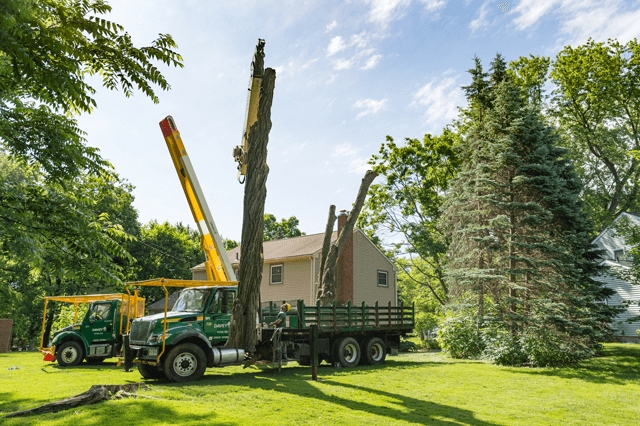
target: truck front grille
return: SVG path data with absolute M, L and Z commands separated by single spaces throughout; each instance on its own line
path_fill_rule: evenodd
M 147 340 L 152 330 L 153 322 L 151 321 L 133 321 L 130 332 L 130 343 L 144 344 Z

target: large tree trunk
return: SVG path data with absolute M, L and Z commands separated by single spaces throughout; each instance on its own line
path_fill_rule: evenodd
M 368 170 L 362 180 L 355 204 L 349 214 L 345 225 L 340 232 L 336 241 L 327 249 L 328 243 L 325 232 L 325 239 L 323 249 L 324 254 L 326 249 L 328 253 L 324 268 L 321 272 L 321 281 L 318 293 L 318 298 L 323 306 L 327 306 L 335 300 L 337 292 L 336 287 L 337 280 L 336 271 L 337 261 L 354 227 L 363 205 L 370 185 L 377 175 L 374 171 Z M 332 217 L 330 211 L 329 222 Z M 335 222 L 335 213 L 333 218 Z M 333 228 L 333 224 L 331 224 L 331 229 Z M 328 230 L 329 224 L 326 225 Z
M 271 108 L 276 77 L 275 70 L 267 68 L 262 79 L 261 88 L 262 93 L 258 108 L 258 120 L 251 126 L 248 143 L 249 149 L 246 155 L 246 162 L 247 168 L 244 198 L 244 210 L 242 234 L 241 238 L 238 294 L 233 307 L 227 347 L 241 348 L 250 353 L 254 352 L 257 341 L 256 320 L 259 309 L 259 301 L 260 285 L 262 277 L 263 259 L 264 208 L 266 196 L 266 182 L 269 170 L 266 162 L 268 138 L 271 127 Z

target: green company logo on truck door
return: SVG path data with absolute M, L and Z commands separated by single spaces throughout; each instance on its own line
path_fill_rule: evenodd
M 96 303 L 92 304 L 90 310 L 83 321 L 81 326 L 82 330 L 82 334 L 86 337 L 90 344 L 94 342 L 111 341 L 113 338 L 113 325 L 115 313 L 114 303 L 110 302 L 104 303 Z

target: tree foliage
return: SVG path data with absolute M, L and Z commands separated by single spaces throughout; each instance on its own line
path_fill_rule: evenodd
M 447 277 L 454 299 L 461 306 L 475 306 L 476 310 L 460 309 L 452 311 L 453 318 L 462 318 L 452 330 L 469 325 L 468 316 L 473 312 L 477 336 L 481 342 L 484 356 L 502 364 L 558 365 L 576 361 L 593 355 L 598 347 L 598 343 L 607 333 L 612 311 L 599 303 L 611 294 L 591 278 L 597 270 L 595 252 L 589 242 L 593 229 L 585 216 L 579 195 L 582 188 L 564 149 L 558 147 L 556 134 L 543 120 L 538 109 L 531 106 L 505 73 L 503 60 L 499 55 L 492 64 L 492 72 L 486 86 L 484 112 L 468 113 L 467 133 L 461 146 L 462 167 L 454 181 L 444 206 L 443 225 L 451 239 Z M 456 346 L 457 337 L 444 328 L 442 338 L 443 344 Z M 479 108 L 480 103 L 469 100 L 470 110 Z
M 112 8 L 102 0 L 16 0 L 0 4 L 0 140 L 11 153 L 38 163 L 49 176 L 58 179 L 73 177 L 86 170 L 96 172 L 107 166 L 96 150 L 85 145 L 82 132 L 68 113 L 91 111 L 97 104 L 92 96 L 96 91 L 86 80 L 87 76 L 100 75 L 104 86 L 110 89 L 120 89 L 129 97 L 138 89 L 157 103 L 158 99 L 152 84 L 166 91 L 170 86 L 154 64 L 159 61 L 169 65 L 182 66 L 181 57 L 173 50 L 176 46 L 171 36 L 162 33 L 150 46 L 140 48 L 133 45 L 130 35 L 119 25 L 103 18 Z
M 405 272 L 406 278 L 428 291 L 439 304 L 446 304 L 448 295 L 448 289 L 443 276 L 443 265 L 448 245 L 444 236 L 436 226 L 440 217 L 440 208 L 448 191 L 450 179 L 455 176 L 459 163 L 456 147 L 459 141 L 458 135 L 450 129 L 446 129 L 441 136 L 424 135 L 423 140 L 406 138 L 404 145 L 398 145 L 390 136 L 381 147 L 378 155 L 374 155 L 370 161 L 373 166 L 373 170 L 383 178 L 381 183 L 373 184 L 369 192 L 369 196 L 359 221 L 359 227 L 369 234 L 375 242 L 381 243 L 380 237 L 393 240 L 399 237 L 402 241 L 394 245 L 393 254 L 404 259 L 396 264 Z
M 635 39 L 624 45 L 612 39 L 605 43 L 590 40 L 577 48 L 566 47 L 557 55 L 552 65 L 550 76 L 556 87 L 551 99 L 554 115 L 567 136 L 566 143 L 571 150 L 571 155 L 585 184 L 583 197 L 589 212 L 601 229 L 608 225 L 620 211 L 637 211 L 640 206 L 639 195 L 640 176 L 639 159 L 636 153 L 640 151 L 640 46 Z
M 278 222 L 276 217 L 272 214 L 266 213 L 264 216 L 264 226 L 263 241 L 268 241 L 294 237 L 305 235 L 305 233 L 299 230 L 299 220 L 294 216 L 292 216 L 287 219 L 283 218 Z

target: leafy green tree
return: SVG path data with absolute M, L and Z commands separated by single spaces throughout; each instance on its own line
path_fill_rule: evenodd
M 131 96 L 137 88 L 157 103 L 158 99 L 152 84 L 164 90 L 169 89 L 169 84 L 153 63 L 158 62 L 182 67 L 181 58 L 173 49 L 176 45 L 170 35 L 162 34 L 147 47 L 135 48 L 129 34 L 119 25 L 103 18 L 112 8 L 102 0 L 14 0 L 0 3 L 0 114 L 0 141 L 9 152 L 39 164 L 48 176 L 57 179 L 73 177 L 86 170 L 96 172 L 108 166 L 95 149 L 85 145 L 82 132 L 68 113 L 89 112 L 97 106 L 93 96 L 95 90 L 85 78 L 92 75 L 100 75 L 104 86 L 111 89 L 122 89 L 126 97 Z
M 192 275 L 190 268 L 205 261 L 204 253 L 201 247 L 199 232 L 179 223 L 173 226 L 167 222 L 159 223 L 154 220 L 141 227 L 140 236 L 132 245 L 131 254 L 137 261 L 132 267 L 127 278 L 130 281 L 136 281 L 157 278 L 191 279 Z M 164 297 L 164 291 L 151 287 L 143 287 L 140 294 L 148 298 L 148 303 Z
M 95 90 L 87 81 L 87 76 L 100 75 L 104 86 L 115 90 L 120 89 L 129 97 L 138 89 L 157 103 L 154 86 L 167 91 L 169 85 L 156 66 L 157 62 L 182 67 L 180 56 L 173 50 L 176 46 L 171 36 L 162 34 L 147 47 L 136 47 L 122 27 L 102 18 L 112 9 L 102 0 L 16 0 L 0 3 L 0 184 L 0 292 L 8 302 L 0 303 L 1 308 L 16 320 L 19 338 L 32 338 L 37 324 L 42 296 L 111 289 L 125 276 L 127 264 L 132 260 L 127 251 L 127 232 L 134 236 L 138 225 L 130 191 L 111 170 L 109 163 L 100 157 L 97 149 L 88 146 L 73 114 L 92 111 L 97 105 L 93 97 Z
M 20 324 L 14 331 L 17 339 L 28 340 L 39 334 L 43 296 L 114 291 L 126 272 L 126 266 L 133 261 L 126 248 L 132 237 L 125 232 L 121 223 L 135 219 L 136 213 L 132 206 L 131 188 L 113 173 L 91 176 L 83 174 L 62 184 L 46 179 L 38 168 L 4 155 L 0 155 L 0 270 L 0 291 L 3 301 L 0 305 L 0 315 L 7 315 Z
M 448 191 L 450 179 L 455 176 L 459 162 L 455 147 L 459 142 L 458 135 L 448 128 L 439 136 L 425 135 L 422 141 L 417 139 L 406 139 L 404 145 L 397 145 L 390 136 L 381 147 L 378 155 L 374 155 L 370 161 L 375 172 L 382 177 L 382 182 L 371 186 L 366 204 L 359 218 L 358 226 L 370 235 L 375 242 L 382 246 L 382 239 L 402 241 L 395 244 L 389 255 L 398 259 L 397 266 L 404 272 L 403 277 L 412 282 L 406 285 L 412 288 L 416 285 L 426 291 L 440 305 L 446 304 L 448 299 L 448 287 L 444 279 L 443 270 L 447 247 L 446 239 L 437 227 L 442 203 Z
M 640 171 L 638 154 L 640 147 L 640 46 L 635 38 L 624 45 L 614 40 L 603 43 L 590 40 L 585 44 L 574 48 L 567 46 L 556 57 L 551 67 L 551 78 L 556 87 L 551 100 L 554 115 L 563 131 L 568 136 L 565 140 L 584 185 L 583 199 L 598 228 L 603 230 L 620 211 L 637 211 L 640 207 Z
M 544 87 L 547 81 L 550 64 L 550 58 L 548 57 L 529 55 L 529 57 L 522 57 L 509 63 L 509 68 L 508 73 L 513 84 L 520 88 L 535 108 L 542 109 L 546 104 L 548 97 L 545 93 Z
M 461 147 L 464 163 L 453 183 L 444 207 L 446 228 L 451 238 L 447 275 L 452 293 L 461 306 L 476 306 L 476 310 L 461 309 L 453 315 L 455 327 L 444 328 L 441 340 L 445 346 L 460 347 L 454 331 L 463 327 L 468 332 L 469 324 L 476 324 L 476 342 L 481 340 L 484 356 L 502 364 L 560 365 L 593 356 L 611 321 L 612 311 L 600 304 L 610 293 L 591 277 L 597 269 L 595 252 L 589 242 L 593 229 L 583 213 L 579 197 L 581 186 L 552 128 L 544 124 L 538 109 L 532 108 L 504 71 L 504 61 L 498 55 L 492 65 L 493 71 L 488 85 L 491 104 L 479 120 L 480 114 L 467 114 L 475 119 L 468 125 L 469 133 Z M 470 108 L 477 108 L 477 103 L 470 101 Z M 468 320 L 470 312 L 475 312 L 472 321 Z
M 294 215 L 287 219 L 281 219 L 279 223 L 273 214 L 264 213 L 264 227 L 263 240 L 266 241 L 295 237 L 305 235 L 305 233 L 299 230 L 298 225 L 299 225 L 299 221 Z

